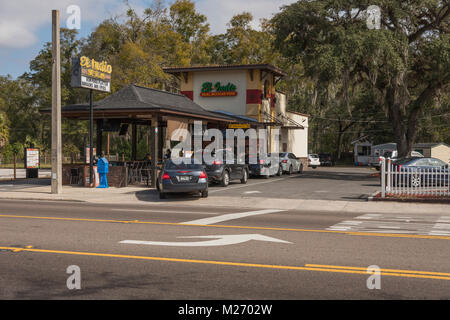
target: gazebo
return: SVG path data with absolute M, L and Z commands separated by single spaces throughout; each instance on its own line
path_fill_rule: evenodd
M 182 128 L 192 132 L 194 121 L 201 121 L 205 127 L 223 129 L 230 123 L 241 122 L 237 119 L 220 113 L 208 111 L 185 96 L 177 94 L 136 85 L 129 85 L 124 88 L 93 104 L 93 115 L 96 126 L 96 143 L 97 155 L 103 151 L 104 132 L 127 132 L 130 125 L 132 130 L 132 151 L 131 160 L 135 162 L 137 154 L 137 126 L 149 126 L 150 142 L 149 154 L 151 158 L 151 185 L 155 186 L 157 170 L 157 165 L 163 158 L 164 144 L 170 141 L 171 135 L 175 130 Z M 89 120 L 90 114 L 90 104 L 77 104 L 62 107 L 62 118 L 77 120 Z M 127 170 L 116 170 L 110 171 L 110 177 L 111 184 L 119 187 L 126 186 L 127 182 L 123 183 Z M 63 183 L 68 184 L 70 179 L 70 170 L 63 170 Z M 49 109 L 40 111 L 44 113 L 52 113 Z

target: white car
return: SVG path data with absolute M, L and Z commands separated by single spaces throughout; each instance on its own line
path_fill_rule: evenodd
M 319 165 L 320 167 L 320 160 L 318 154 L 308 154 L 308 166 L 314 168 L 312 169 L 316 169 Z

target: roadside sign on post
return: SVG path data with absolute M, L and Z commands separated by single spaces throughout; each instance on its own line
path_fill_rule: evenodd
M 39 174 L 40 160 L 40 152 L 39 148 L 25 148 L 24 153 L 25 156 L 24 163 L 26 171 L 26 178 L 38 178 Z
M 40 163 L 40 152 L 39 148 L 25 148 L 25 169 L 39 169 Z
M 79 88 L 84 88 L 104 92 L 111 92 L 111 80 L 112 66 L 107 63 L 106 61 L 100 62 L 85 56 L 81 56 L 83 57 L 72 58 L 72 74 L 71 79 L 72 87 Z
M 111 92 L 111 84 L 112 66 L 105 61 L 100 62 L 85 56 L 73 58 L 72 59 L 71 85 L 75 88 L 84 88 L 90 90 L 90 116 L 89 118 L 90 122 L 89 139 L 90 149 L 88 161 L 87 161 L 90 165 L 89 176 L 92 181 L 94 174 L 93 161 L 93 156 L 94 152 L 93 147 L 94 113 L 93 107 L 94 91 L 107 92 Z M 103 150 L 99 150 L 100 154 Z

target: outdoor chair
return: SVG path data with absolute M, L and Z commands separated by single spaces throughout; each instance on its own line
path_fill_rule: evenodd
M 80 168 L 71 168 L 70 173 L 70 185 L 77 184 L 75 185 L 79 185 L 81 180 L 81 175 Z M 73 183 L 73 182 L 75 178 L 76 183 Z

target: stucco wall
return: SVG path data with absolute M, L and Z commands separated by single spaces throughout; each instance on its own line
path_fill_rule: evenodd
M 447 163 L 450 163 L 450 147 L 448 147 L 444 145 L 440 145 L 431 149 L 431 156 L 435 158 L 439 159 Z
M 298 157 L 307 157 L 308 153 L 308 117 L 295 114 L 290 112 L 286 112 L 286 116 L 305 127 L 302 129 L 291 129 L 287 132 L 289 132 L 289 136 L 288 151 L 294 153 Z
M 194 102 L 200 105 L 205 109 L 214 111 L 223 110 L 239 115 L 246 115 L 246 98 L 247 70 L 238 70 L 236 71 L 198 72 L 194 74 L 193 79 Z M 210 82 L 214 84 L 220 82 L 222 86 L 231 83 L 237 87 L 237 96 L 231 97 L 201 97 L 200 95 L 203 83 Z

